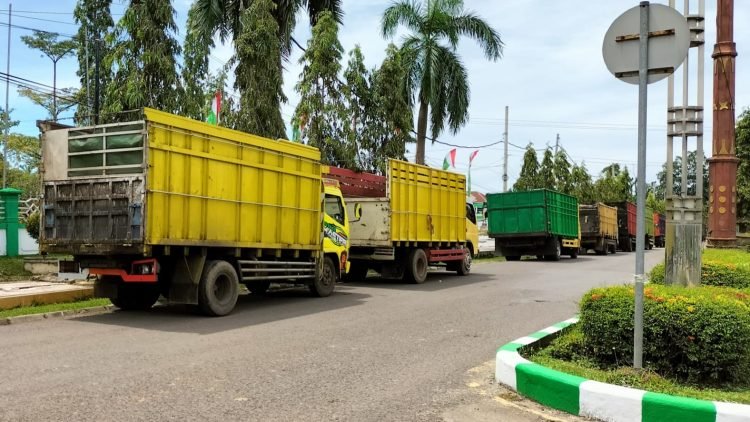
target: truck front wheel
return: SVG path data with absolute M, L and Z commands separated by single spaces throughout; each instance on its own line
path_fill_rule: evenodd
M 559 261 L 561 257 L 562 251 L 560 240 L 556 238 L 551 238 L 550 242 L 552 243 L 551 245 L 553 254 L 549 255 L 546 255 L 545 258 L 550 261 Z
M 239 295 L 238 278 L 237 273 L 232 265 L 226 261 L 218 260 L 207 262 L 199 283 L 199 307 L 204 314 L 211 316 L 223 316 L 229 314 L 235 307 Z
M 408 254 L 406 275 L 409 281 L 416 284 L 421 284 L 425 282 L 427 276 L 428 268 L 427 256 L 424 250 L 419 248 L 413 250 Z
M 446 268 L 450 271 L 456 271 L 458 275 L 463 276 L 467 275 L 471 272 L 472 256 L 470 249 L 466 248 L 465 251 L 466 254 L 463 260 L 451 262 Z
M 321 273 L 309 286 L 310 292 L 315 296 L 322 297 L 326 297 L 331 295 L 338 280 L 338 272 L 331 257 L 326 256 L 324 259 L 323 266 Z

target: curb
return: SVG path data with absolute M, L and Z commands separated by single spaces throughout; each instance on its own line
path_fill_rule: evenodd
M 109 312 L 115 308 L 114 305 L 106 305 L 104 306 L 99 306 L 72 310 L 56 311 L 34 314 L 24 315 L 13 317 L 8 317 L 0 319 L 0 325 L 12 325 L 29 322 L 40 321 L 47 319 L 84 315 L 92 315 Z
M 650 422 L 669 421 L 692 422 L 750 422 L 750 405 L 710 401 L 681 397 L 607 384 L 556 371 L 524 359 L 518 352 L 521 348 L 540 341 L 541 339 L 550 340 L 557 336 L 562 330 L 578 322 L 578 318 L 574 317 L 503 345 L 497 350 L 495 379 L 524 396 L 545 405 L 574 415 L 612 422 Z

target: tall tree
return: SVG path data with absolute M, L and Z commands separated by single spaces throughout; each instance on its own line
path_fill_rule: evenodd
M 750 231 L 750 110 L 745 110 L 741 115 L 737 123 L 736 132 L 736 156 L 740 161 L 737 174 L 737 218 L 744 231 Z
M 78 44 L 73 40 L 59 40 L 59 35 L 55 33 L 44 31 L 34 31 L 32 36 L 25 35 L 21 37 L 22 41 L 29 47 L 40 51 L 45 56 L 51 60 L 53 65 L 53 80 L 52 101 L 48 110 L 52 120 L 57 121 L 60 111 L 58 107 L 57 98 L 58 94 L 57 89 L 57 62 L 73 54 Z M 34 96 L 29 96 L 33 101 L 38 103 Z M 28 92 L 20 91 L 22 95 L 26 94 L 28 96 Z M 69 99 L 66 109 L 71 107 Z
M 618 163 L 613 163 L 602 170 L 600 174 L 600 178 L 595 182 L 594 186 L 596 193 L 597 200 L 601 202 L 609 202 L 632 201 L 633 197 L 632 192 L 633 180 L 630 176 L 627 167 L 623 167 Z
M 541 184 L 539 176 L 539 164 L 537 154 L 531 143 L 527 147 L 523 157 L 523 163 L 519 177 L 514 184 L 513 189 L 515 191 L 525 191 L 539 188 Z
M 76 109 L 75 118 L 78 124 L 86 124 L 93 123 L 92 119 L 94 104 L 103 104 L 104 92 L 111 78 L 111 69 L 101 66 L 102 58 L 108 54 L 107 45 L 104 41 L 113 28 L 114 24 L 110 11 L 111 0 L 78 0 L 74 12 L 75 22 L 80 25 L 75 38 L 77 45 L 77 56 L 79 65 L 77 74 L 80 79 L 80 88 L 77 96 L 79 104 Z M 97 73 L 97 64 L 99 64 L 99 70 Z
M 594 184 L 584 162 L 580 166 L 574 165 L 571 171 L 570 179 L 571 189 L 571 195 L 575 196 L 581 204 L 593 204 L 596 200 L 596 196 L 594 192 Z
M 697 166 L 696 159 L 696 151 L 688 152 L 687 164 L 688 178 L 687 191 L 688 195 L 695 195 L 697 186 L 696 181 L 696 170 Z M 673 183 L 672 190 L 673 194 L 680 195 L 682 188 L 682 157 L 677 156 L 673 161 Z M 657 175 L 658 182 L 654 191 L 657 199 L 665 200 L 668 189 L 666 186 L 666 163 L 662 165 L 662 169 Z M 703 176 L 703 197 L 706 202 L 708 199 L 708 191 L 709 187 L 708 178 L 708 163 L 704 161 Z
M 554 156 L 550 148 L 546 148 L 543 159 L 540 167 L 539 174 L 539 178 L 541 185 L 540 187 L 546 189 L 556 189 L 556 183 L 554 163 Z
M 566 154 L 562 149 L 554 156 L 554 176 L 556 180 L 555 189 L 560 192 L 568 194 L 571 194 L 573 189 L 572 182 L 571 166 Z
M 19 95 L 23 96 L 47 111 L 49 119 L 56 120 L 58 116 L 79 103 L 79 97 L 77 91 L 71 88 L 66 88 L 58 89 L 55 97 L 50 93 L 26 87 L 22 87 L 18 89 Z
M 355 168 L 365 171 L 371 171 L 375 169 L 376 144 L 377 140 L 372 137 L 372 133 L 364 133 L 370 129 L 375 129 L 371 126 L 376 125 L 378 112 L 376 108 L 375 96 L 372 90 L 372 74 L 365 68 L 364 57 L 358 44 L 349 54 L 350 58 L 346 69 L 343 74 L 345 83 L 342 87 L 342 92 L 347 105 L 347 120 L 344 126 L 347 142 L 351 144 L 355 152 Z
M 299 61 L 303 68 L 298 84 L 294 87 L 300 95 L 300 100 L 296 108 L 292 123 L 302 129 L 302 138 L 307 144 L 320 148 L 323 161 L 328 164 L 352 168 L 356 168 L 354 147 L 345 141 L 346 109 L 341 91 L 341 84 L 338 77 L 341 67 L 340 63 L 343 53 L 343 49 L 338 39 L 338 26 L 331 12 L 322 12 L 313 28 L 312 37 L 308 43 L 306 51 Z
M 208 106 L 206 100 L 210 75 L 208 56 L 210 49 L 213 45 L 212 37 L 205 32 L 187 31 L 183 45 L 183 64 L 181 74 L 181 89 L 179 93 L 179 99 L 180 115 L 202 121 L 206 120 Z M 192 27 L 196 18 L 196 9 L 191 8 L 188 13 L 187 24 L 188 28 Z
M 489 60 L 496 61 L 501 57 L 503 44 L 498 33 L 475 13 L 464 10 L 463 0 L 400 0 L 386 9 L 382 19 L 382 33 L 387 38 L 392 38 L 401 24 L 412 32 L 405 38 L 402 46 L 408 69 L 407 84 L 418 102 L 416 162 L 424 165 L 426 132 L 429 119 L 432 138 L 438 137 L 447 125 L 454 134 L 467 122 L 470 91 L 466 69 L 457 51 L 460 36 L 466 36 L 476 41 Z
M 385 174 L 387 170 L 387 158 L 404 159 L 407 143 L 413 143 L 414 139 L 411 135 L 413 128 L 413 116 L 406 79 L 407 69 L 404 63 L 402 53 L 393 43 L 386 48 L 386 56 L 378 69 L 371 74 L 371 88 L 374 98 L 374 108 L 377 112 L 376 120 L 373 125 L 369 126 L 367 134 L 373 147 L 372 159 L 374 171 L 380 174 Z
M 114 121 L 134 118 L 121 113 L 145 107 L 150 107 L 170 112 L 178 112 L 177 95 L 179 88 L 176 59 L 182 50 L 175 37 L 178 29 L 174 20 L 175 11 L 170 0 L 132 0 L 116 27 L 112 39 L 112 49 L 105 62 L 115 70 L 113 80 L 107 88 L 103 109 L 104 120 Z
M 286 100 L 283 90 L 283 81 L 281 61 L 278 51 L 280 50 L 280 41 L 278 37 L 278 25 L 273 15 L 277 5 L 271 0 L 254 0 L 243 13 L 241 19 L 241 35 L 235 39 L 235 55 L 237 62 L 235 73 L 235 87 L 240 93 L 238 129 L 270 138 L 284 138 L 286 132 L 279 105 Z
M 232 41 L 236 45 L 246 27 L 243 23 L 243 16 L 245 12 L 256 0 L 195 0 L 190 11 L 191 19 L 188 26 L 188 32 L 196 39 L 207 40 L 206 45 L 213 47 L 213 36 L 217 33 L 222 42 Z M 277 24 L 278 50 L 274 52 L 275 57 L 271 60 L 256 61 L 235 55 L 234 58 L 238 66 L 248 70 L 259 66 L 258 72 L 262 74 L 268 72 L 269 67 L 273 64 L 280 64 L 284 58 L 288 57 L 292 46 L 292 34 L 295 27 L 297 14 L 305 8 L 311 25 L 316 24 L 320 14 L 325 11 L 330 12 L 336 21 L 340 23 L 343 15 L 341 0 L 277 0 L 273 2 L 276 6 L 271 12 Z M 264 105 L 265 109 L 280 108 L 284 97 L 279 95 L 275 83 L 264 87 L 270 92 L 263 94 L 266 99 L 274 101 Z M 207 57 L 211 48 L 208 48 L 199 52 L 195 57 Z M 265 50 L 267 46 L 255 45 L 255 51 Z M 240 87 L 240 94 L 243 94 L 244 87 Z M 246 42 L 246 48 L 250 48 Z

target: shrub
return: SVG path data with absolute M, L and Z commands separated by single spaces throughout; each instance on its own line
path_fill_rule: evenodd
M 555 338 L 545 350 L 545 353 L 551 357 L 558 359 L 569 361 L 576 361 L 583 357 L 583 353 L 585 348 L 585 343 L 583 333 L 580 328 L 580 324 L 570 327 L 568 332 Z
M 33 213 L 27 218 L 25 223 L 26 229 L 29 235 L 35 240 L 39 241 L 40 229 L 40 215 L 38 211 Z
M 659 286 L 648 286 L 645 291 L 644 304 L 644 366 L 663 376 L 683 381 L 713 384 L 733 383 L 747 380 L 750 375 L 750 294 L 734 289 L 711 287 L 693 289 Z M 603 368 L 632 365 L 633 336 L 634 291 L 632 285 L 594 289 L 585 295 L 581 304 L 581 318 L 580 322 L 585 344 L 585 354 Z
M 707 249 L 703 254 L 701 273 L 702 285 L 711 286 L 717 286 L 737 288 L 750 288 L 750 253 L 741 250 L 733 249 Z M 653 268 L 649 275 L 650 281 L 655 284 L 665 284 L 665 267 L 664 263 L 660 263 Z

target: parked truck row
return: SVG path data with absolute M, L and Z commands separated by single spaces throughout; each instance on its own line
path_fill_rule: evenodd
M 40 244 L 42 252 L 72 255 L 75 263 L 96 277 L 95 296 L 110 298 L 119 309 L 149 309 L 161 296 L 170 303 L 197 305 L 206 315 L 221 316 L 233 311 L 242 283 L 253 293 L 262 294 L 274 283 L 306 285 L 314 296 L 330 296 L 337 282 L 349 273 L 363 278 L 370 269 L 418 283 L 424 282 L 428 265 L 442 265 L 460 274 L 468 274 L 478 243 L 476 222 L 465 203 L 465 176 L 391 159 L 387 177 L 357 173 L 322 165 L 320 150 L 294 142 L 273 140 L 192 120 L 151 109 L 143 109 L 143 120 L 78 128 L 56 128 L 42 133 L 42 171 L 43 189 Z
M 529 191 L 500 193 L 487 195 L 488 223 L 488 235 L 495 240 L 496 255 L 503 256 L 509 261 L 517 261 L 523 256 L 534 256 L 538 259 L 558 261 L 563 254 L 573 259 L 592 250 L 599 255 L 614 254 L 619 250 L 630 252 L 635 250 L 636 240 L 636 205 L 630 202 L 583 204 L 579 204 L 575 197 L 550 190 L 540 189 Z M 665 223 L 664 216 L 646 208 L 646 232 L 644 240 L 647 249 L 652 249 L 656 245 L 663 248 Z

